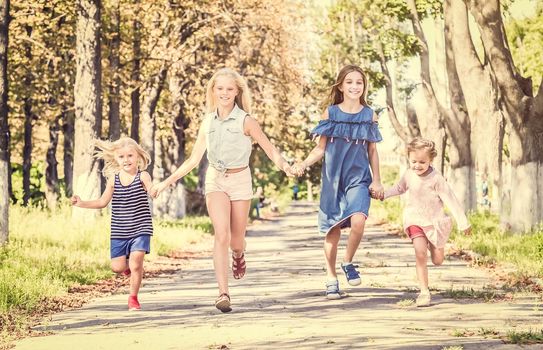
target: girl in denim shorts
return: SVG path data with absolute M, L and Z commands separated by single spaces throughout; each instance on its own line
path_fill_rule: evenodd
M 98 209 L 106 207 L 111 201 L 111 266 L 113 271 L 130 277 L 130 292 L 128 303 L 128 310 L 141 310 L 137 296 L 142 282 L 144 256 L 150 252 L 150 240 L 153 233 L 152 219 L 147 191 L 153 185 L 149 173 L 145 171 L 150 160 L 149 154 L 131 138 L 124 137 L 114 142 L 96 140 L 97 153 L 96 158 L 103 159 L 105 163 L 103 172 L 107 179 L 106 188 L 101 197 L 95 200 L 83 201 L 79 196 L 75 195 L 71 198 L 72 205 L 84 208 Z

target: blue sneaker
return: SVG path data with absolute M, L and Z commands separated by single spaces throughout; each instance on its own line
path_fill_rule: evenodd
M 341 267 L 345 274 L 348 283 L 353 286 L 360 285 L 361 283 L 360 273 L 355 269 L 360 266 L 356 265 L 351 264 L 353 263 L 345 263 L 347 264 L 341 263 Z
M 328 281 L 326 283 L 326 295 L 327 299 L 340 299 L 341 297 L 339 287 L 339 283 L 337 279 L 336 280 Z

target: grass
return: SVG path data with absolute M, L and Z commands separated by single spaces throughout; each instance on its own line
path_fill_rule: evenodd
M 109 215 L 98 216 L 91 225 L 75 222 L 71 219 L 71 208 L 67 205 L 53 213 L 40 209 L 15 206 L 10 207 L 10 242 L 5 246 L 0 248 L 0 337 L 7 336 L 7 325 L 13 329 L 24 326 L 32 313 L 45 299 L 66 295 L 70 286 L 89 284 L 112 277 L 109 254 Z M 167 221 L 154 220 L 154 234 L 151 244 L 151 253 L 145 260 L 154 259 L 160 255 L 167 255 L 201 239 L 205 232 L 210 232 L 211 225 L 207 217 L 188 217 L 178 221 Z
M 397 302 L 396 305 L 401 308 L 407 308 L 415 305 L 415 300 L 411 299 L 404 299 Z
M 494 300 L 502 296 L 502 295 L 492 290 L 475 290 L 472 288 L 467 289 L 463 288 L 461 289 L 449 289 L 444 291 L 440 293 L 443 297 L 457 299 L 482 299 L 487 302 Z
M 454 244 L 457 248 L 471 250 L 481 255 L 481 261 L 475 261 L 482 264 L 496 263 L 514 265 L 514 274 L 520 278 L 527 277 L 543 278 L 543 227 L 524 234 L 516 234 L 503 230 L 499 228 L 499 219 L 496 215 L 486 212 L 481 212 L 470 215 L 470 222 L 472 225 L 472 235 L 466 236 L 458 232 L 453 232 L 451 239 Z
M 511 330 L 506 333 L 506 338 L 503 340 L 507 343 L 520 344 L 534 344 L 543 343 L 543 329 L 539 330 L 533 330 L 523 331 Z

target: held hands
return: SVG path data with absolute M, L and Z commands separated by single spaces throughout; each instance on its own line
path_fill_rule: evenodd
M 286 162 L 283 163 L 282 169 L 288 177 L 294 177 L 295 175 L 291 166 Z
M 156 199 L 161 192 L 167 187 L 167 185 L 164 181 L 157 184 L 154 184 L 149 191 L 149 195 L 154 199 Z
M 384 199 L 384 188 L 380 182 L 372 182 L 369 187 L 370 195 L 372 198 L 382 200 Z
M 291 167 L 291 169 L 292 173 L 298 177 L 302 176 L 304 173 L 307 166 L 305 162 L 299 162 L 295 164 Z

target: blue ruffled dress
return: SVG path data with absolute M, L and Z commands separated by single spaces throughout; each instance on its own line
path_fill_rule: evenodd
M 352 215 L 362 213 L 367 217 L 370 205 L 369 185 L 373 182 L 369 164 L 367 147 L 369 142 L 378 142 L 382 140 L 377 123 L 373 122 L 373 110 L 366 105 L 359 113 L 347 113 L 342 111 L 337 104 L 328 107 L 329 119 L 320 121 L 310 133 L 314 136 L 327 136 L 327 141 L 322 168 L 322 182 L 318 220 L 320 234 L 327 234 L 333 228 L 338 225 L 342 228 L 351 227 L 350 219 Z

